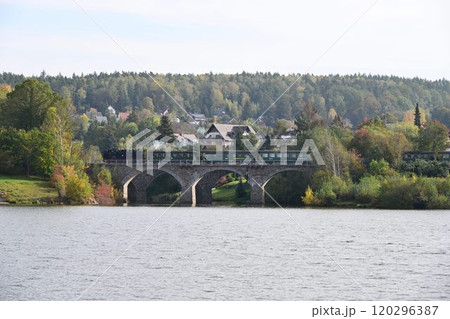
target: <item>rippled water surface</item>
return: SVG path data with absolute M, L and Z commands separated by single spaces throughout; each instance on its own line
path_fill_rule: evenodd
M 78 298 L 93 300 L 287 300 L 399 300 L 450 300 L 450 211 L 311 210 L 287 209 L 292 219 L 282 209 L 268 208 L 171 208 L 158 220 L 167 208 L 161 207 L 46 207 L 39 208 L 2 206 L 0 210 L 0 300 L 74 300 Z M 89 286 L 135 241 L 137 242 L 101 277 L 86 291 Z

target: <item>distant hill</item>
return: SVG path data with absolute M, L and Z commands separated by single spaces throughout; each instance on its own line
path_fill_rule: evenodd
M 168 108 L 182 118 L 185 114 L 150 77 L 154 77 L 188 112 L 203 113 L 209 118 L 216 114 L 225 114 L 229 117 L 242 120 L 255 119 L 269 106 L 294 82 L 298 75 L 282 75 L 274 73 L 206 74 L 198 75 L 162 74 L 123 72 L 115 72 L 110 74 L 102 73 L 68 77 L 62 76 L 48 76 L 44 74 L 36 78 L 48 82 L 54 91 L 71 98 L 78 112 L 82 113 L 93 106 L 103 113 L 110 104 L 118 111 L 129 109 L 141 108 L 144 102 L 153 104 L 155 111 L 159 112 Z M 450 127 L 450 82 L 446 80 L 429 81 L 417 78 L 404 78 L 392 76 L 378 76 L 357 74 L 353 75 L 337 75 L 319 76 L 306 74 L 302 76 L 277 102 L 263 117 L 265 123 L 272 125 L 279 119 L 286 118 L 291 119 L 297 117 L 305 102 L 311 102 L 321 115 L 326 117 L 330 109 L 334 109 L 342 118 L 347 118 L 355 125 L 362 121 L 364 117 L 370 117 L 388 115 L 389 121 L 402 120 L 406 111 L 413 110 L 417 101 L 426 112 L 428 118 L 433 115 Z M 13 86 L 24 79 L 24 76 L 10 73 L 1 73 L 0 82 Z

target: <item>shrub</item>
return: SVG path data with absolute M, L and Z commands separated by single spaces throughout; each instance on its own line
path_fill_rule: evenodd
M 327 181 L 322 184 L 321 188 L 319 188 L 317 192 L 316 192 L 318 200 L 319 200 L 320 204 L 324 205 L 329 206 L 333 204 L 337 198 L 337 196 L 333 189 L 333 185 L 332 185 L 331 181 Z
M 301 198 L 304 204 L 307 205 L 317 205 L 318 203 L 318 201 L 314 194 L 314 193 L 311 187 L 309 185 L 307 189 L 305 192 L 305 196 L 302 196 Z
M 378 161 L 376 160 L 372 160 L 369 165 L 369 174 L 375 176 L 392 176 L 396 175 L 396 174 L 395 170 L 391 169 L 388 162 L 383 159 L 382 159 Z
M 322 170 L 316 173 L 313 178 L 313 186 L 316 191 L 316 200 L 320 203 L 326 205 L 331 205 L 335 201 L 341 199 L 347 199 L 351 198 L 351 188 L 346 180 L 339 176 L 334 176 L 331 172 Z
M 411 172 L 421 176 L 434 177 L 447 177 L 449 174 L 450 164 L 448 163 L 435 160 L 431 161 L 421 160 L 410 162 L 405 162 L 400 165 L 400 171 L 407 172 Z
M 67 201 L 71 204 L 85 204 L 89 203 L 92 199 L 93 195 L 91 184 L 89 183 L 89 179 L 86 173 L 82 172 L 76 173 L 73 166 L 64 166 L 63 169 L 63 173 L 65 180 L 66 187 L 65 192 Z
M 353 189 L 356 200 L 361 203 L 374 203 L 378 198 L 380 194 L 381 187 L 381 183 L 376 177 L 372 176 L 364 177 L 363 176 L 357 185 L 356 183 Z
M 74 166 L 56 166 L 53 172 L 52 177 L 52 181 L 58 191 L 59 196 L 70 204 L 87 204 L 92 200 L 93 196 L 92 188 L 88 177 L 85 172 L 82 171 L 77 173 L 74 168 Z
M 379 200 L 378 205 L 383 208 L 398 209 L 410 209 L 414 208 L 415 194 L 414 180 L 403 177 L 399 178 L 392 178 L 388 180 L 383 181 Z
M 94 194 L 97 201 L 100 205 L 113 205 L 115 202 L 113 190 L 113 187 L 109 185 L 104 181 L 102 180 L 101 179 L 99 184 L 94 191 Z
M 98 172 L 97 178 L 100 184 L 102 181 L 108 185 L 112 185 L 112 180 L 111 173 L 107 168 L 103 167 L 102 168 L 99 173 Z
M 450 197 L 448 196 L 450 191 L 450 182 L 446 181 L 449 179 L 444 179 L 421 177 L 418 178 L 414 176 L 411 178 L 402 177 L 400 178 L 391 178 L 384 181 L 382 187 L 378 205 L 383 208 L 402 209 L 441 209 L 450 208 Z

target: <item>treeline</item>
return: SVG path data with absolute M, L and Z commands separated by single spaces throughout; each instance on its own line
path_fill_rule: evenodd
M 257 119 L 296 79 L 298 75 L 282 75 L 275 73 L 205 74 L 197 75 L 163 74 L 122 72 L 66 76 L 47 76 L 44 71 L 37 79 L 48 83 L 54 91 L 66 98 L 70 98 L 79 115 L 93 107 L 104 113 L 110 104 L 118 111 L 140 109 L 151 106 L 158 113 L 168 108 L 182 119 L 185 115 L 171 98 L 155 83 L 154 78 L 181 105 L 190 113 L 203 113 L 210 118 L 222 110 L 230 117 L 241 121 Z M 319 76 L 307 74 L 302 76 L 277 102 L 264 116 L 264 122 L 272 127 L 278 119 L 293 119 L 298 117 L 305 103 L 310 102 L 322 117 L 326 117 L 331 108 L 343 119 L 348 118 L 354 126 L 365 119 L 379 116 L 390 122 L 402 120 L 408 110 L 413 110 L 417 101 L 424 110 L 428 118 L 438 119 L 443 123 L 450 127 L 450 82 L 446 80 L 429 81 L 417 78 L 410 79 L 392 76 L 352 75 L 337 75 Z M 23 75 L 8 73 L 1 73 L 0 82 L 13 86 L 25 79 Z
M 28 79 L 16 85 L 14 90 L 0 84 L 0 174 L 28 175 L 35 175 L 51 179 L 53 184 L 57 188 L 61 203 L 82 204 L 98 202 L 108 204 L 113 204 L 116 198 L 120 198 L 120 194 L 115 193 L 112 185 L 110 172 L 97 167 L 93 174 L 94 179 L 90 180 L 85 171 L 86 166 L 85 161 L 89 158 L 101 156 L 97 147 L 85 148 L 83 142 L 74 140 L 74 108 L 71 101 L 52 91 L 48 83 L 38 81 L 34 79 Z

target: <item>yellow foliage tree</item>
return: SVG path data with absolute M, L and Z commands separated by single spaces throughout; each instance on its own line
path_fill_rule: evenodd
M 317 204 L 317 200 L 314 195 L 312 188 L 309 185 L 305 193 L 305 194 L 306 195 L 301 197 L 304 204 L 307 205 L 313 205 Z

